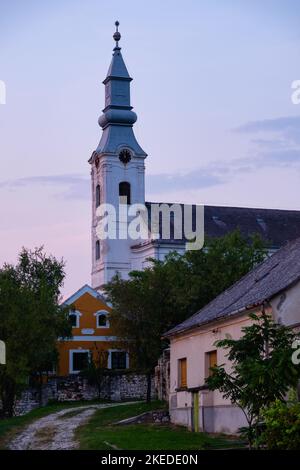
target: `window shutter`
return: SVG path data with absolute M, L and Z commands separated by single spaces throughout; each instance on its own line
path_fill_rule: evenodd
M 209 355 L 209 367 L 215 367 L 217 364 L 217 351 L 215 350 L 216 351 L 211 351 Z
M 181 359 L 180 360 L 180 387 L 183 388 L 187 387 L 187 359 L 185 358 Z

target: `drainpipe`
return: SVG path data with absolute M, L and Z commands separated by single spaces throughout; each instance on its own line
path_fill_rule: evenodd
M 204 407 L 204 396 L 205 392 L 200 392 L 200 400 L 201 418 L 201 428 L 202 432 L 205 432 L 205 424 Z

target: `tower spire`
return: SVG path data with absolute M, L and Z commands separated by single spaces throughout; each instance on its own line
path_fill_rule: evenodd
M 119 21 L 115 21 L 115 25 L 116 29 L 112 37 L 116 43 L 113 52 L 111 63 L 109 67 L 107 75 L 103 83 L 105 86 L 105 104 L 102 115 L 99 118 L 98 122 L 103 131 L 102 137 L 97 148 L 97 153 L 112 152 L 116 152 L 119 146 L 126 143 L 136 155 L 145 158 L 145 153 L 136 140 L 132 128 L 137 119 L 136 113 L 132 109 L 130 98 L 130 83 L 132 79 L 129 74 L 122 56 L 119 44 L 121 37 L 119 30 Z

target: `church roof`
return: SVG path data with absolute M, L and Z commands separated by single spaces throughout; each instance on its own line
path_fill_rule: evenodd
M 105 78 L 104 83 L 106 82 L 108 78 L 114 78 L 131 80 L 120 50 L 122 48 L 116 47 L 115 47 L 111 63 L 109 68 L 108 71 L 106 79 Z
M 121 35 L 118 29 L 119 25 L 119 21 L 115 21 L 116 30 L 113 36 L 114 40 L 116 41 L 116 45 L 114 49 L 113 57 L 109 68 L 106 79 L 105 78 L 104 83 L 106 82 L 108 78 L 115 78 L 122 79 L 131 80 L 121 53 L 121 49 L 119 46 L 119 42 L 121 38 Z
M 300 238 L 298 238 L 283 247 L 252 270 L 241 279 L 228 289 L 223 292 L 203 308 L 188 319 L 165 333 L 165 337 L 172 336 L 211 322 L 232 316 L 259 305 L 273 297 L 300 280 Z
M 300 236 L 300 211 L 292 210 L 267 209 L 219 206 L 204 206 L 204 227 L 205 237 L 221 237 L 231 232 L 236 229 L 240 229 L 243 236 L 248 237 L 256 233 L 260 235 L 266 243 L 267 248 L 276 250 L 288 242 Z M 186 242 L 186 238 L 178 239 L 174 238 L 173 222 L 171 218 L 171 235 L 169 240 L 158 239 L 156 243 L 162 244 L 164 243 L 178 245 Z M 147 202 L 149 221 L 149 229 L 151 226 L 151 212 L 150 210 L 151 202 Z M 195 223 L 195 211 L 193 211 L 193 227 Z M 160 237 L 161 235 L 161 219 L 160 221 Z M 171 207 L 172 203 L 166 203 Z M 156 205 L 162 203 L 152 203 Z

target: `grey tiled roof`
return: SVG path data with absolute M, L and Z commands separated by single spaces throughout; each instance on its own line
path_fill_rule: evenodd
M 289 243 L 256 267 L 237 282 L 218 296 L 198 312 L 191 317 L 167 332 L 164 336 L 170 336 L 219 319 L 233 315 L 246 309 L 260 304 L 264 301 L 270 299 L 275 295 L 300 280 L 300 238 Z
M 286 243 L 300 236 L 300 211 L 251 208 L 216 206 L 204 206 L 204 228 L 206 237 L 220 237 L 231 232 L 235 229 L 239 228 L 242 234 L 247 237 L 254 233 L 258 233 L 266 242 L 269 248 L 278 249 Z M 171 235 L 170 240 L 159 240 L 159 243 L 172 243 L 177 244 L 186 242 L 184 239 L 176 240 L 172 235 L 172 221 L 171 223 Z M 151 215 L 149 208 L 152 202 L 147 202 L 146 205 L 148 207 L 149 223 L 150 225 Z

